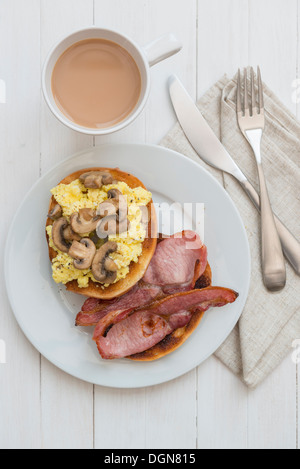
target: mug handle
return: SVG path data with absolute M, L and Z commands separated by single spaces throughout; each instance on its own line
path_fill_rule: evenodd
M 169 33 L 155 40 L 143 48 L 147 58 L 150 66 L 153 66 L 162 61 L 176 54 L 181 51 L 182 47 L 183 47 L 181 42 L 179 42 L 175 35 L 171 33 Z

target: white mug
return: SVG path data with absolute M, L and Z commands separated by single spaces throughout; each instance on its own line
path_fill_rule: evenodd
M 63 39 L 56 44 L 49 53 L 44 65 L 42 75 L 42 88 L 45 99 L 50 109 L 59 120 L 68 127 L 76 131 L 89 135 L 98 136 L 107 134 L 118 131 L 130 124 L 136 119 L 143 109 L 149 96 L 150 88 L 150 67 L 171 56 L 177 53 L 182 49 L 182 45 L 173 34 L 168 34 L 163 36 L 144 47 L 140 47 L 131 39 L 124 35 L 112 30 L 95 27 L 80 30 Z M 96 39 L 105 39 L 116 43 L 126 49 L 135 61 L 140 71 L 142 84 L 141 94 L 138 102 L 130 114 L 123 120 L 114 126 L 97 129 L 84 127 L 70 120 L 62 112 L 57 105 L 53 96 L 51 83 L 53 70 L 56 63 L 59 58 L 69 47 L 78 42 L 87 39 Z

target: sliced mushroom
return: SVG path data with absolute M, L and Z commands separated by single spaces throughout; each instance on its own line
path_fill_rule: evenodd
M 70 220 L 71 227 L 75 233 L 84 234 L 89 233 L 96 230 L 99 221 L 101 217 L 97 215 L 93 209 L 86 208 L 81 210 L 77 213 L 72 213 Z
M 96 253 L 96 247 L 92 240 L 88 238 L 83 238 L 80 242 L 76 241 L 73 241 L 72 245 L 69 250 L 69 256 L 73 258 L 74 260 L 73 264 L 76 269 L 83 270 L 89 269 L 91 266 Z
M 93 171 L 82 174 L 79 178 L 86 188 L 97 189 L 101 188 L 104 185 L 112 184 L 113 182 L 113 178 L 111 174 L 109 172 L 105 171 L 102 172 L 98 171 Z
M 64 231 L 68 226 L 68 222 L 66 218 L 62 217 L 61 217 L 53 223 L 52 230 L 52 238 L 53 242 L 56 247 L 56 248 L 65 253 L 68 253 L 70 247 L 70 243 L 64 238 Z
M 112 189 L 107 193 L 108 197 L 108 200 L 112 203 L 117 206 L 117 219 L 120 223 L 121 222 L 127 217 L 128 213 L 128 207 L 126 197 L 117 189 Z
M 107 194 L 109 199 L 117 199 L 117 200 L 123 195 L 121 191 L 117 189 L 112 189 L 110 190 L 109 190 Z
M 96 230 L 97 234 L 100 239 L 104 239 L 112 235 L 117 235 L 125 232 L 129 230 L 130 224 L 129 220 L 127 218 L 124 220 L 119 222 L 116 215 L 112 215 L 104 218 L 100 221 L 98 225 Z
M 67 241 L 80 241 L 81 239 L 81 237 L 76 233 L 75 233 L 70 225 L 68 225 L 68 227 L 63 231 L 64 239 Z
M 53 209 L 49 211 L 48 216 L 49 219 L 55 220 L 61 217 L 62 217 L 62 207 L 58 204 L 56 204 L 53 208 Z
M 118 268 L 115 262 L 108 256 L 112 253 L 117 251 L 117 244 L 109 241 L 102 246 L 97 252 L 93 260 L 92 265 L 92 272 L 95 279 L 100 282 L 106 284 L 113 284 L 117 277 L 117 270 Z
M 104 265 L 105 270 L 108 271 L 113 272 L 117 272 L 118 268 L 115 262 L 109 257 L 108 256 L 105 260 Z
M 113 189 L 108 192 L 108 200 L 102 203 L 98 206 L 97 213 L 101 218 L 101 223 L 100 221 L 97 227 L 97 232 L 98 236 L 102 239 L 108 236 L 114 234 L 118 234 L 128 230 L 128 223 L 127 219 L 128 209 L 126 198 L 118 189 Z

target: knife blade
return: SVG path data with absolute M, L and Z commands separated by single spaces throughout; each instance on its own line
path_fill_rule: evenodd
M 230 174 L 237 179 L 258 210 L 260 210 L 260 199 L 259 195 L 219 140 L 202 115 L 199 109 L 176 75 L 172 75 L 169 81 L 169 90 L 172 103 L 179 122 L 187 138 L 201 159 L 213 167 Z M 300 244 L 290 231 L 286 227 L 275 215 L 275 221 L 285 256 L 288 260 L 298 275 L 300 275 Z

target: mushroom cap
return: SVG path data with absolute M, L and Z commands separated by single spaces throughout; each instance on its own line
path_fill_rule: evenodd
M 75 233 L 70 225 L 68 225 L 68 227 L 64 229 L 63 233 L 65 241 L 75 241 L 73 240 L 80 241 L 81 239 L 81 237 L 76 233 Z
M 72 245 L 69 250 L 69 256 L 75 259 L 73 263 L 74 267 L 80 270 L 85 270 L 90 268 L 93 260 L 96 253 L 96 247 L 92 240 L 88 238 L 83 238 L 79 241 L 73 241 Z
M 117 251 L 117 243 L 109 241 L 99 249 L 94 257 L 92 264 L 92 272 L 95 279 L 100 282 L 106 284 L 110 284 L 114 283 L 117 277 L 117 272 L 118 268 L 115 262 L 108 256 L 112 253 Z
M 70 224 L 74 232 L 80 234 L 89 233 L 96 230 L 100 218 L 93 209 L 86 208 L 78 210 L 80 211 L 72 214 L 70 220 Z
M 117 189 L 110 189 L 107 194 L 110 201 L 112 203 L 116 204 L 118 208 L 117 215 L 118 216 L 117 221 L 122 222 L 126 218 L 128 214 L 128 210 L 127 197 L 123 195 L 121 191 Z
M 107 171 L 92 171 L 84 173 L 79 177 L 80 181 L 84 184 L 86 188 L 90 188 L 95 189 L 100 188 L 104 185 L 112 184 L 113 182 L 113 178 L 111 174 Z
M 109 199 L 117 199 L 117 200 L 123 195 L 121 191 L 119 189 L 113 188 L 115 189 L 110 189 L 107 193 Z
M 52 219 L 50 220 L 55 220 L 61 217 L 62 217 L 62 207 L 58 204 L 57 204 L 49 211 L 48 216 L 48 218 Z
M 105 260 L 104 264 L 105 270 L 113 272 L 117 272 L 118 268 L 115 262 L 109 257 L 108 256 Z
M 102 203 L 98 206 L 97 213 L 101 218 L 113 215 L 117 215 L 117 222 L 122 221 L 127 217 L 128 213 L 128 207 L 126 198 L 124 195 L 120 193 L 121 195 L 117 198 L 110 198 L 106 201 Z
M 64 231 L 68 226 L 69 225 L 67 219 L 63 217 L 60 218 L 54 221 L 52 228 L 52 238 L 53 242 L 56 247 L 56 248 L 65 253 L 68 253 L 70 247 L 70 243 L 64 238 Z

